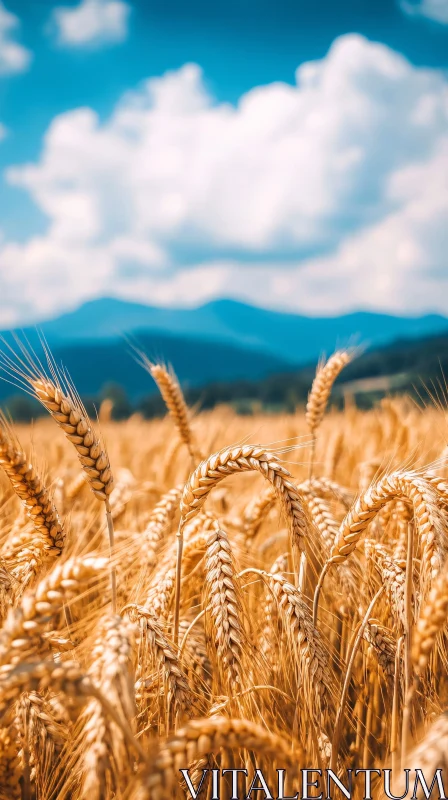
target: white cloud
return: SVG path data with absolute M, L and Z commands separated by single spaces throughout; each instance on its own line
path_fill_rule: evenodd
M 5 306 L 16 308 L 18 320 L 31 314 L 41 316 L 99 294 L 117 294 L 149 302 L 194 304 L 216 294 L 236 296 L 266 304 L 318 312 L 333 312 L 359 306 L 376 306 L 395 310 L 437 308 L 448 313 L 445 270 L 448 151 L 448 84 L 441 72 L 414 67 L 388 48 L 351 34 L 337 40 L 324 60 L 299 67 L 296 86 L 277 83 L 255 89 L 243 96 L 237 107 L 215 103 L 206 92 L 199 67 L 192 65 L 150 81 L 122 98 L 111 118 L 102 124 L 93 110 L 84 107 L 55 118 L 47 132 L 40 162 L 9 169 L 7 180 L 25 189 L 49 220 L 47 233 L 24 244 L 7 242 L 0 246 L 0 276 Z
M 76 7 L 55 7 L 52 16 L 52 20 L 56 27 L 59 42 L 64 45 L 78 47 L 95 45 L 95 46 L 121 42 L 126 39 L 128 30 L 128 21 L 130 10 L 129 4 L 120 0 L 82 0 Z
M 419 16 L 424 17 L 441 24 L 448 24 L 448 0 L 401 0 L 400 6 L 404 12 L 412 16 Z
M 16 73 L 24 71 L 28 68 L 31 58 L 31 53 L 24 47 L 14 40 L 15 33 L 20 24 L 19 18 L 7 10 L 4 5 L 0 0 L 0 75 Z

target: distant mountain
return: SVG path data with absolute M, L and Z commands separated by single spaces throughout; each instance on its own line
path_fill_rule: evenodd
M 416 340 L 406 339 L 363 353 L 343 370 L 332 391 L 331 402 L 340 406 L 347 394 L 356 398 L 356 402 L 359 407 L 369 408 L 385 395 L 406 394 L 413 398 L 416 403 L 429 403 L 435 400 L 442 404 L 448 404 L 448 333 Z M 204 387 L 192 387 L 186 391 L 187 401 L 190 405 L 200 404 L 202 408 L 210 408 L 221 403 L 230 403 L 238 410 L 246 413 L 253 409 L 262 407 L 270 411 L 293 411 L 299 405 L 305 404 L 315 371 L 315 364 L 310 364 L 294 370 L 270 375 L 257 380 L 246 379 L 211 383 Z M 163 413 L 163 407 L 156 395 L 144 399 L 142 409 L 148 417 Z
M 190 406 L 198 404 L 203 408 L 210 408 L 219 403 L 229 403 L 244 413 L 263 406 L 269 411 L 292 410 L 305 403 L 315 372 L 315 361 L 296 367 L 274 356 L 220 342 L 154 333 L 139 336 L 141 348 L 153 359 L 163 358 L 174 365 Z M 418 402 L 432 394 L 442 401 L 448 394 L 445 378 L 448 374 L 448 332 L 436 336 L 396 340 L 391 344 L 365 351 L 343 370 L 332 392 L 332 402 L 340 404 L 347 393 L 356 397 L 357 405 L 369 407 L 386 394 L 407 393 Z M 165 406 L 151 377 L 142 369 L 125 340 L 114 340 L 64 345 L 54 348 L 53 353 L 56 363 L 65 366 L 84 400 L 92 411 L 91 401 L 97 403 L 105 396 L 113 397 L 117 415 L 126 416 L 136 409 L 150 417 L 165 413 Z M 0 402 L 16 419 L 26 421 L 42 410 L 18 390 L 0 380 Z
M 268 353 L 262 353 L 223 342 L 210 342 L 204 339 L 182 338 L 159 332 L 138 335 L 138 346 L 152 359 L 160 359 L 172 364 L 180 381 L 187 387 L 201 386 L 217 380 L 255 379 L 292 368 L 288 362 Z M 114 383 L 122 386 L 133 403 L 143 396 L 156 391 L 155 383 L 137 362 L 130 345 L 123 338 L 93 342 L 82 341 L 77 344 L 52 344 L 52 354 L 57 365 L 63 364 L 82 397 L 97 397 L 105 385 Z M 10 384 L 0 380 L 0 402 L 14 394 L 18 394 Z
M 273 356 L 294 365 L 307 363 L 316 359 L 323 352 L 330 354 L 338 345 L 350 343 L 362 344 L 370 348 L 380 346 L 402 337 L 419 338 L 448 330 L 448 318 L 434 314 L 417 317 L 408 316 L 404 317 L 370 312 L 359 312 L 333 317 L 312 317 L 266 310 L 231 300 L 217 300 L 194 309 L 174 309 L 146 306 L 115 299 L 105 298 L 88 302 L 76 310 L 44 323 L 39 326 L 52 349 L 82 342 L 103 342 L 121 337 L 125 334 L 142 336 L 167 334 L 179 341 L 184 337 L 206 342 L 219 342 Z M 175 367 L 179 370 L 181 359 L 174 347 L 170 351 Z M 36 339 L 35 329 L 29 329 L 25 332 L 32 342 Z

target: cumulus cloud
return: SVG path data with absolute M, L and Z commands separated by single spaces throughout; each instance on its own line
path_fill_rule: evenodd
M 120 0 L 82 0 L 77 7 L 57 7 L 53 10 L 52 21 L 56 29 L 59 42 L 64 45 L 73 47 L 96 46 L 123 42 L 127 37 L 130 8 L 129 4 Z
M 441 24 L 448 24 L 448 0 L 401 0 L 400 6 L 404 12 L 412 16 L 417 16 L 424 17 Z
M 316 312 L 335 312 L 361 306 L 375 306 L 394 310 L 436 308 L 448 312 L 448 295 L 439 290 L 445 278 L 448 147 L 448 83 L 441 72 L 411 66 L 401 55 L 354 34 L 337 39 L 324 60 L 299 66 L 294 86 L 279 83 L 258 87 L 244 95 L 236 107 L 216 103 L 206 90 L 199 66 L 191 65 L 147 82 L 122 98 L 110 119 L 101 123 L 93 110 L 85 107 L 56 117 L 46 133 L 41 161 L 8 170 L 7 181 L 27 191 L 48 220 L 48 232 L 23 244 L 5 242 L 0 248 L 0 270 L 4 304 L 17 309 L 17 316 L 43 316 L 92 296 L 111 293 L 150 302 L 195 304 L 217 294 L 235 296 L 265 304 Z
M 28 68 L 31 58 L 31 53 L 24 47 L 15 40 L 15 33 L 20 24 L 19 18 L 7 10 L 4 5 L 0 0 L 0 75 L 23 72 Z

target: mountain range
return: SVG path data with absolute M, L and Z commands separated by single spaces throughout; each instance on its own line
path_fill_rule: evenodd
M 219 299 L 193 309 L 153 307 L 112 298 L 103 298 L 87 302 L 75 310 L 37 325 L 51 348 L 83 342 L 99 342 L 151 332 L 198 340 L 223 342 L 244 349 L 256 350 L 273 355 L 292 364 L 305 363 L 315 359 L 324 351 L 329 353 L 342 343 L 346 345 L 349 341 L 369 347 L 385 344 L 398 338 L 418 338 L 448 329 L 448 318 L 435 314 L 420 316 L 397 316 L 372 312 L 357 312 L 338 316 L 314 317 L 269 310 L 226 299 Z M 32 338 L 36 329 L 30 328 L 24 332 Z
M 194 309 L 176 309 L 153 307 L 112 298 L 104 298 L 88 302 L 75 310 L 18 333 L 37 349 L 39 334 L 45 338 L 58 363 L 64 363 L 81 394 L 96 395 L 106 383 L 113 382 L 122 384 L 132 400 L 154 391 L 153 382 L 143 372 L 133 356 L 131 343 L 147 353 L 150 358 L 161 359 L 172 364 L 180 379 L 189 386 L 200 386 L 211 382 L 244 379 L 255 380 L 271 374 L 291 371 L 301 365 L 314 363 L 322 353 L 331 354 L 336 347 L 356 343 L 368 350 L 383 346 L 397 339 L 417 339 L 448 331 L 448 319 L 440 315 L 399 316 L 370 312 L 360 312 L 330 317 L 314 317 L 268 310 L 225 299 L 216 300 Z M 11 387 L 0 383 L 0 399 L 11 395 Z

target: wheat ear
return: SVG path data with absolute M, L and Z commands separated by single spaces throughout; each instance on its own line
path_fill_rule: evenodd
M 275 503 L 276 498 L 276 494 L 273 488 L 269 486 L 261 493 L 254 498 L 247 507 L 244 512 L 244 535 L 247 544 L 257 535 L 263 521 Z
M 349 489 L 328 478 L 322 477 L 318 478 L 314 478 L 305 481 L 298 486 L 300 491 L 329 501 L 335 501 L 341 504 L 347 511 L 351 507 L 355 498 L 355 494 Z
M 11 356 L 4 352 L 0 352 L 0 366 L 17 384 L 36 397 L 62 429 L 68 439 L 74 446 L 90 487 L 95 495 L 105 503 L 106 517 L 110 545 L 111 565 L 110 573 L 113 612 L 116 612 L 116 572 L 112 562 L 114 543 L 114 530 L 109 497 L 113 489 L 113 477 L 106 449 L 96 433 L 80 398 L 74 387 L 64 373 L 58 370 L 47 347 L 45 353 L 52 380 L 48 375 L 36 357 L 28 352 L 24 344 L 17 341 L 21 354 L 16 354 L 8 344 L 7 348 L 12 352 Z
M 197 462 L 201 457 L 193 436 L 191 428 L 189 411 L 180 385 L 174 371 L 159 363 L 152 363 L 145 355 L 141 355 L 141 361 L 142 365 L 151 375 L 155 381 L 159 389 L 163 399 L 174 422 L 178 431 L 180 437 L 186 446 L 193 461 Z
M 22 745 L 22 759 L 24 763 L 24 785 L 28 777 L 32 787 L 35 788 L 37 797 L 52 795 L 48 788 L 55 783 L 55 775 L 58 771 L 58 757 L 68 737 L 68 726 L 56 719 L 52 706 L 47 699 L 35 692 L 30 692 L 21 696 L 17 704 L 15 719 Z
M 179 619 L 182 553 L 183 545 L 183 531 L 187 522 L 197 515 L 214 487 L 229 475 L 257 470 L 271 483 L 282 504 L 287 520 L 293 548 L 303 553 L 305 549 L 306 536 L 308 529 L 308 520 L 304 511 L 302 500 L 296 486 L 292 482 L 290 473 L 280 463 L 276 455 L 260 445 L 245 445 L 231 448 L 225 448 L 213 454 L 199 464 L 185 485 L 180 505 L 181 515 L 178 532 L 178 550 L 175 601 L 175 613 L 174 628 L 176 645 Z
M 106 503 L 113 489 L 113 478 L 108 456 L 103 444 L 95 432 L 87 413 L 80 400 L 74 391 L 69 394 L 64 392 L 60 386 L 46 378 L 40 378 L 29 381 L 37 397 L 53 418 L 64 432 L 67 438 L 74 446 L 90 487 L 95 495 Z
M 44 547 L 44 540 L 36 535 L 34 526 L 29 525 L 17 532 L 13 532 L 6 542 L 2 554 L 8 571 L 15 589 L 15 594 L 17 598 L 38 574 L 48 560 L 47 552 Z M 7 585 L 7 575 L 1 575 L 0 585 L 3 590 Z M 9 588 L 11 593 L 12 583 Z
M 64 531 L 52 498 L 43 481 L 34 467 L 25 454 L 13 433 L 3 414 L 0 413 L 0 463 L 9 479 L 15 492 L 24 505 L 28 517 L 32 522 L 35 530 L 43 542 L 43 547 L 47 556 L 55 558 L 61 554 L 64 542 Z
M 333 354 L 326 363 L 318 365 L 317 371 L 310 391 L 306 407 L 306 421 L 309 429 L 313 437 L 309 476 L 311 479 L 313 471 L 315 452 L 316 432 L 323 419 L 334 382 L 342 370 L 352 359 L 352 352 L 345 350 L 340 350 Z
M 164 624 L 168 619 L 175 590 L 177 558 L 176 551 L 176 541 L 173 546 L 169 548 L 164 557 L 159 568 L 151 580 L 146 598 L 144 602 L 145 607 L 150 608 L 160 624 Z M 200 514 L 188 528 L 188 534 L 183 551 L 183 563 L 187 569 L 186 579 L 188 580 L 188 572 L 192 570 L 205 553 L 207 542 L 207 533 L 214 525 L 214 520 L 210 515 Z
M 0 632 L 0 665 L 5 663 L 14 664 L 22 660 L 24 654 L 34 650 L 33 637 L 42 637 L 45 626 L 51 617 L 61 611 L 64 602 L 70 598 L 79 596 L 90 580 L 103 574 L 107 568 L 107 559 L 87 557 L 71 559 L 62 564 L 58 562 L 51 572 L 37 584 L 34 590 L 23 596 L 20 607 L 10 611 Z
M 325 564 L 316 587 L 314 599 L 314 619 L 316 623 L 319 596 L 324 578 L 330 566 L 344 561 L 354 550 L 371 522 L 385 504 L 397 498 L 410 501 L 413 506 L 414 517 L 421 543 L 422 557 L 422 585 L 427 585 L 436 576 L 445 557 L 446 548 L 444 529 L 446 522 L 445 516 L 438 507 L 438 492 L 425 477 L 413 472 L 397 471 L 386 476 L 370 486 L 357 500 L 341 524 L 329 559 Z
M 374 652 L 379 665 L 382 669 L 390 686 L 393 685 L 395 670 L 395 661 L 397 648 L 396 641 L 391 634 L 389 630 L 376 619 L 370 618 L 364 631 L 364 638 Z
M 403 630 L 406 624 L 405 601 L 405 589 L 406 573 L 405 569 L 394 560 L 383 545 L 366 539 L 365 544 L 366 554 L 372 561 L 379 573 L 386 591 L 393 614 L 399 625 Z
M 306 537 L 309 527 L 308 519 L 304 511 L 302 498 L 297 488 L 291 481 L 291 476 L 287 469 L 280 463 L 276 454 L 259 445 L 246 445 L 223 449 L 205 459 L 190 476 L 184 488 L 180 506 L 181 511 L 180 530 L 200 511 L 213 488 L 229 475 L 252 471 L 258 471 L 270 482 L 283 507 L 291 535 L 292 545 L 300 551 L 305 551 Z
M 421 673 L 426 667 L 438 636 L 446 625 L 448 618 L 448 569 L 446 568 L 439 574 L 431 589 L 426 603 L 421 610 L 414 631 L 412 656 L 414 665 Z
M 216 754 L 223 748 L 230 749 L 245 749 L 273 759 L 283 767 L 289 768 L 292 774 L 297 768 L 297 762 L 303 760 L 303 752 L 298 744 L 292 753 L 289 743 L 277 735 L 248 720 L 214 716 L 214 717 L 192 720 L 164 743 L 153 760 L 151 767 L 134 796 L 133 800 L 166 800 L 171 797 L 179 779 L 179 770 L 187 767 L 197 760 L 206 756 Z
M 419 744 L 412 750 L 407 759 L 408 764 L 404 765 L 405 767 L 409 765 L 411 769 L 409 776 L 410 779 L 409 786 L 415 785 L 416 772 L 415 771 L 417 765 L 424 775 L 433 776 L 438 768 L 444 773 L 448 766 L 448 712 L 444 711 L 435 721 Z M 418 800 L 422 800 L 425 796 L 421 782 L 413 795 Z
M 37 397 L 64 432 L 69 441 L 73 444 L 76 450 L 88 483 L 94 494 L 105 503 L 106 517 L 109 539 L 111 563 L 113 558 L 114 546 L 114 530 L 109 497 L 113 489 L 113 478 L 108 455 L 101 441 L 94 430 L 83 404 L 74 390 L 69 393 L 64 393 L 61 386 L 45 377 L 27 378 Z M 117 596 L 115 567 L 111 564 L 110 573 L 111 577 L 112 609 L 116 613 Z
M 287 635 L 291 642 L 299 674 L 299 683 L 303 688 L 304 697 L 312 699 L 310 710 L 315 722 L 320 722 L 320 713 L 322 708 L 332 705 L 331 688 L 332 683 L 327 652 L 320 634 L 314 626 L 311 613 L 301 593 L 281 575 L 262 573 L 277 603 L 278 611 L 281 617 Z
M 132 760 L 121 731 L 111 724 L 102 705 L 93 697 L 85 707 L 80 719 L 83 727 L 80 736 L 80 747 L 82 754 L 83 794 L 95 800 L 101 800 L 102 787 L 108 785 L 109 776 L 115 792 L 120 793 L 129 774 L 129 764 Z M 135 653 L 137 628 L 127 620 L 115 615 L 104 621 L 101 625 L 93 652 L 93 661 L 88 674 L 94 685 L 104 692 L 132 728 L 136 713 L 133 666 L 133 658 Z
M 268 585 L 265 592 L 264 603 L 264 623 L 261 635 L 261 649 L 265 658 L 268 660 L 271 671 L 275 666 L 273 660 L 278 661 L 278 654 L 276 649 L 278 638 L 281 632 L 281 625 L 276 600 L 271 590 Z M 289 559 L 288 558 L 288 553 L 281 553 L 275 560 L 270 568 L 269 573 L 274 576 L 278 575 L 283 577 L 288 570 Z
M 142 551 L 146 564 L 150 567 L 155 567 L 157 554 L 164 539 L 169 530 L 180 500 L 183 486 L 179 486 L 170 490 L 161 498 L 152 511 L 142 535 L 143 540 L 142 545 Z
M 2 623 L 10 607 L 13 603 L 15 597 L 14 576 L 9 571 L 2 560 L 0 558 L 0 623 Z
M 218 674 L 223 676 L 224 682 L 231 694 L 241 691 L 243 680 L 244 630 L 241 622 L 242 610 L 239 587 L 228 535 L 216 524 L 208 536 L 206 555 L 205 577 L 206 585 L 205 596 L 207 628 L 211 628 L 210 637 L 213 641 L 215 649 L 214 658 Z
M 23 691 L 36 691 L 43 692 L 47 689 L 65 694 L 74 702 L 82 705 L 88 697 L 94 697 L 101 703 L 105 711 L 119 728 L 129 744 L 135 749 L 143 762 L 147 762 L 146 754 L 138 741 L 134 736 L 126 720 L 120 716 L 104 694 L 89 680 L 76 663 L 67 661 L 59 663 L 49 660 L 45 661 L 22 662 L 0 672 L 0 714 L 4 713 L 10 704 L 14 702 Z
M 194 698 L 186 676 L 175 649 L 166 636 L 158 621 L 150 609 L 140 606 L 130 606 L 125 609 L 130 618 L 138 623 L 141 636 L 140 646 L 144 654 L 139 663 L 139 678 L 137 684 L 137 692 L 142 693 L 145 686 L 145 677 L 143 673 L 149 656 L 154 658 L 162 672 L 166 691 L 168 713 L 171 705 L 173 709 L 173 716 L 176 721 L 186 716 L 190 716 Z
M 213 667 L 208 655 L 208 651 L 205 631 L 200 619 L 198 623 L 197 616 L 192 619 L 188 618 L 181 619 L 180 624 L 180 631 L 182 635 L 182 643 L 179 651 L 185 652 L 185 667 L 187 676 L 195 688 L 196 692 L 205 694 L 207 701 L 210 699 L 213 680 Z
M 424 477 L 412 472 L 397 471 L 383 478 L 371 486 L 356 502 L 341 524 L 331 555 L 331 563 L 338 563 L 346 558 L 355 548 L 361 537 L 374 517 L 385 504 L 396 498 L 405 499 L 412 503 L 415 520 L 421 543 L 422 557 L 422 566 L 424 577 L 429 571 L 429 577 L 433 579 L 437 574 L 444 560 L 446 549 L 444 531 L 445 519 L 438 507 L 438 492 Z

